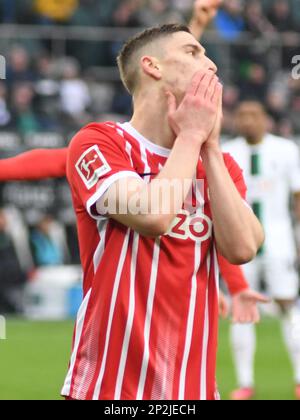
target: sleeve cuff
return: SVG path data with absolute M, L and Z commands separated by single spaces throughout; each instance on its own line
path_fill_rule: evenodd
M 92 218 L 96 220 L 101 220 L 106 219 L 106 216 L 105 216 L 98 214 L 93 213 L 92 209 L 95 205 L 103 196 L 112 185 L 118 181 L 122 179 L 129 178 L 137 178 L 140 180 L 142 180 L 140 176 L 135 172 L 131 171 L 122 171 L 124 172 L 119 172 L 111 176 L 103 182 L 99 188 L 93 196 L 87 201 L 86 206 L 87 211 Z

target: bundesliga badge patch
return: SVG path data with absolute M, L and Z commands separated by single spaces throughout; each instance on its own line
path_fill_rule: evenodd
M 105 158 L 101 152 L 98 146 L 95 145 L 89 149 L 81 156 L 76 165 L 76 169 L 84 183 L 89 190 L 95 186 L 100 178 L 110 172 L 111 168 L 107 162 Z

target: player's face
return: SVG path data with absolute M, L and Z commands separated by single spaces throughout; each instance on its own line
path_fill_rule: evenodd
M 241 104 L 237 111 L 236 116 L 236 125 L 238 134 L 244 137 L 249 140 L 256 140 L 265 134 L 267 130 L 267 116 L 262 105 L 258 103 L 254 102 L 245 103 Z
M 188 86 L 196 72 L 203 69 L 209 69 L 216 73 L 217 69 L 216 65 L 205 55 L 205 50 L 191 34 L 183 32 L 178 32 L 168 39 L 165 45 L 164 56 L 160 63 L 164 87 L 172 92 L 176 97 L 179 102 L 182 100 L 187 90 Z

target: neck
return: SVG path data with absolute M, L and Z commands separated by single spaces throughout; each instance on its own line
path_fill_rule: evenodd
M 255 137 L 246 137 L 246 140 L 249 145 L 254 145 L 252 146 L 258 145 L 262 143 L 263 143 L 265 134 L 260 135 Z
M 141 93 L 134 98 L 134 113 L 130 124 L 142 135 L 146 138 L 159 146 L 169 149 L 173 148 L 176 138 L 169 125 L 168 119 L 167 102 L 167 98 L 163 92 L 157 92 L 150 91 Z

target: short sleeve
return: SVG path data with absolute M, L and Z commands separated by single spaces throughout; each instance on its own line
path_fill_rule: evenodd
M 243 174 L 243 171 L 230 154 L 224 154 L 224 160 L 229 173 L 234 183 L 242 198 L 246 201 L 247 192 L 247 188 Z
M 97 219 L 103 217 L 96 212 L 96 204 L 113 184 L 121 179 L 133 177 L 141 179 L 133 167 L 129 157 L 126 152 L 125 139 L 118 134 L 116 130 L 104 124 L 95 124 L 86 127 L 77 134 L 73 139 L 69 147 L 67 163 L 67 176 L 71 187 L 76 196 L 82 203 L 91 217 Z

